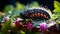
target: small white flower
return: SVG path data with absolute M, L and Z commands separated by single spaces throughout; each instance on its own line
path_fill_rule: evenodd
M 13 12 L 9 11 L 10 14 Z
M 18 18 L 16 19 L 18 20 L 22 20 L 24 19 Z
M 9 16 L 5 16 L 7 17 L 4 17 L 2 22 L 4 22 L 10 19 Z

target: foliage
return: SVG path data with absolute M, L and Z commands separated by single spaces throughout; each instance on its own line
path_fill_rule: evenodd
M 60 17 L 60 3 L 58 1 L 54 1 L 54 7 L 55 9 L 53 11 L 53 17 L 52 15 L 53 18 L 51 19 L 55 19 Z

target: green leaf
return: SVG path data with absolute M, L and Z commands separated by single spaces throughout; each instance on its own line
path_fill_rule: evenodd
M 4 11 L 5 13 L 9 11 L 13 11 L 14 9 L 13 5 L 7 5 L 4 7 Z
M 54 1 L 54 5 L 55 9 L 53 10 L 54 14 L 52 17 L 52 19 L 60 18 L 60 3 L 58 1 Z
M 0 16 L 0 22 L 2 22 L 3 18 L 3 16 Z
M 3 31 L 2 32 L 6 33 L 4 34 L 9 34 L 8 29 L 9 31 L 10 27 L 11 20 L 6 21 L 4 24 L 3 22 L 2 29 Z
M 24 34 L 26 33 L 22 30 L 21 30 L 16 33 L 18 34 Z
M 53 12 L 56 13 L 56 12 L 60 12 L 60 9 L 54 9 Z
M 17 10 L 21 10 L 26 6 L 18 2 L 16 2 L 16 8 Z
M 0 34 L 3 34 L 1 31 Z
M 39 7 L 39 6 L 38 2 L 35 1 L 30 4 L 32 8 L 33 7 Z
M 55 9 L 60 9 L 60 3 L 58 1 L 54 1 L 54 5 Z
M 59 18 L 55 15 L 52 15 L 52 19 L 55 20 L 53 19 Z

